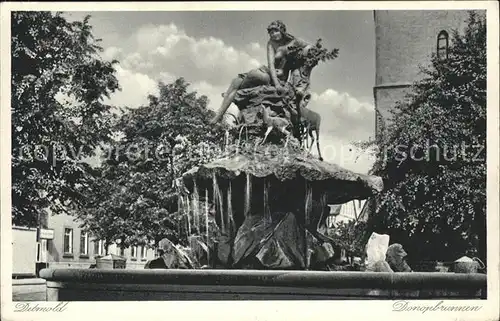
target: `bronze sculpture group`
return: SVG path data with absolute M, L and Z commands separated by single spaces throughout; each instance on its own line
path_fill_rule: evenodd
M 227 90 L 223 95 L 223 101 L 212 123 L 219 122 L 231 104 L 235 103 L 240 111 L 241 131 L 245 127 L 257 122 L 257 115 L 261 116 L 260 125 L 265 128 L 263 143 L 271 131 L 275 129 L 286 137 L 286 147 L 291 135 L 301 143 L 311 137 L 312 143 L 308 146 L 310 151 L 315 140 L 318 149 L 319 159 L 322 160 L 319 144 L 319 133 L 321 121 L 321 115 L 307 108 L 311 96 L 310 91 L 310 81 L 311 71 L 319 62 L 336 58 L 338 54 L 338 48 L 330 51 L 323 48 L 319 39 L 316 44 L 311 44 L 288 33 L 285 24 L 279 20 L 275 20 L 267 28 L 269 39 L 267 46 L 267 56 L 268 64 L 238 75 L 231 83 Z

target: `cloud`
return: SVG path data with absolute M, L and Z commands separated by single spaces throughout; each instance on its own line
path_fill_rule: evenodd
M 196 82 L 191 84 L 191 89 L 197 91 L 199 95 L 204 95 L 208 97 L 209 101 L 209 108 L 215 111 L 219 108 L 221 104 L 223 99 L 221 94 L 225 92 L 227 88 L 223 86 L 215 86 L 205 81 Z M 239 111 L 237 107 L 233 103 L 226 112 L 235 115 L 237 115 Z
M 266 56 L 266 52 L 265 48 L 258 43 L 256 42 L 252 42 L 245 47 L 246 51 L 253 57 L 260 61 L 264 61 L 268 58 Z
M 139 72 L 135 72 L 116 65 L 116 75 L 122 90 L 114 93 L 107 102 L 108 103 L 119 107 L 126 106 L 132 108 L 136 108 L 149 102 L 147 98 L 149 94 L 158 95 L 157 81 L 156 81 L 147 75 Z
M 101 56 L 102 56 L 103 59 L 107 60 L 111 60 L 116 59 L 123 55 L 123 51 L 121 48 L 117 48 L 117 47 L 112 46 L 107 48 L 106 48 Z
M 158 77 L 157 78 L 158 81 L 160 82 L 160 81 L 164 83 L 171 83 L 175 81 L 178 77 L 168 72 L 164 71 L 163 71 L 161 72 L 160 72 Z
M 184 37 L 185 33 L 181 30 L 174 24 L 172 23 L 168 25 L 146 25 L 140 28 L 133 37 L 137 46 L 141 50 L 146 51 L 150 51 L 160 46 L 165 43 L 165 36 L 170 36 L 174 37 L 183 35 Z M 168 43 L 168 39 L 166 42 Z
M 130 53 L 126 56 L 117 52 L 117 56 L 122 58 L 123 67 L 156 76 L 161 72 L 166 71 L 177 76 L 182 76 L 193 82 L 205 81 L 216 86 L 228 86 L 231 80 L 239 74 L 260 66 L 266 61 L 258 61 L 263 51 L 259 44 L 254 43 L 247 46 L 250 50 L 239 50 L 227 44 L 223 40 L 212 37 L 206 37 L 198 38 L 190 36 L 173 24 L 156 26 L 150 25 L 142 27 L 128 40 Z
M 372 154 L 358 149 L 349 141 L 332 135 L 320 135 L 320 148 L 323 159 L 327 162 L 334 163 L 346 169 L 360 173 L 368 173 L 372 166 L 375 160 Z M 311 154 L 318 156 L 316 142 L 311 149 Z
M 322 117 L 321 128 L 321 133 L 328 136 L 339 137 L 345 140 L 354 141 L 367 139 L 374 134 L 375 110 L 373 104 L 360 101 L 346 93 L 340 93 L 332 89 L 328 89 L 319 94 L 312 92 L 311 99 L 308 108 L 319 113 Z
M 321 118 L 320 137 L 320 147 L 322 155 L 325 161 L 335 163 L 345 168 L 356 172 L 367 173 L 373 164 L 374 159 L 369 153 L 362 151 L 355 147 L 352 143 L 357 141 L 370 139 L 374 134 L 375 113 L 373 104 L 362 102 L 351 96 L 347 93 L 340 93 L 335 90 L 330 88 L 321 93 L 312 93 L 310 102 L 308 108 L 320 114 Z M 311 152 L 317 156 L 317 147 L 313 146 Z
M 122 63 L 122 66 L 127 69 L 135 70 L 144 71 L 152 70 L 154 68 L 154 64 L 150 61 L 144 58 L 140 53 L 136 52 L 127 56 L 126 56 Z

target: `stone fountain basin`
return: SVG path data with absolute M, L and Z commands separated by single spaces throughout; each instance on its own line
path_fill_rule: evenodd
M 116 270 L 82 269 L 50 269 L 41 269 L 40 276 L 47 281 L 47 301 L 126 301 L 149 300 L 160 301 L 203 300 L 353 300 L 376 299 L 486 299 L 486 274 L 465 274 L 430 272 L 392 273 L 368 272 L 279 271 L 243 270 Z

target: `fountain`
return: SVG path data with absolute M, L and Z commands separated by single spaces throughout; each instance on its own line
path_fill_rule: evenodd
M 355 199 L 365 199 L 382 190 L 383 186 L 381 177 L 358 174 L 331 163 L 321 161 L 307 152 L 301 145 L 298 137 L 287 137 L 278 129 L 267 130 L 269 126 L 264 119 L 262 109 L 267 107 L 271 120 L 278 121 L 293 113 L 295 99 L 291 86 L 284 95 L 279 95 L 270 85 L 240 90 L 235 100 L 245 121 L 232 129 L 223 155 L 212 162 L 195 167 L 185 173 L 177 180 L 178 192 L 182 200 L 196 200 L 203 194 L 205 202 L 211 202 L 215 210 L 212 214 L 219 235 L 204 235 L 211 253 L 215 256 L 213 268 L 303 270 L 311 269 L 311 258 L 324 244 L 333 242 L 324 232 L 326 228 L 326 219 L 329 212 L 328 204 L 339 204 Z M 263 143 L 265 133 L 269 134 Z M 184 205 L 183 210 L 190 210 Z M 184 201 L 180 204 L 191 204 Z M 218 245 L 216 250 L 212 244 Z

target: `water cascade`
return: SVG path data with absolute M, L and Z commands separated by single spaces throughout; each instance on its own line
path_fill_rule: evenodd
M 271 217 L 271 213 L 269 205 L 269 195 L 270 183 L 268 178 L 264 178 L 263 194 L 263 206 L 264 218 L 266 222 L 271 222 L 272 218 Z
M 183 209 L 182 204 L 182 196 L 179 196 L 177 200 L 178 205 L 177 203 L 178 215 L 179 219 L 177 222 L 177 234 L 180 235 L 181 235 L 181 231 L 182 217 L 182 213 Z
M 304 225 L 305 229 L 304 241 L 305 249 L 304 249 L 306 268 L 310 263 L 310 250 L 311 248 L 309 240 L 310 240 L 310 236 L 308 230 L 309 225 L 310 227 L 312 210 L 313 200 L 313 189 L 310 182 L 305 181 L 305 196 L 304 219 Z
M 252 188 L 251 190 L 252 182 L 252 178 L 250 174 L 251 173 L 246 173 L 246 182 L 245 186 L 246 186 L 245 190 L 244 201 L 244 216 L 246 217 L 250 215 L 251 208 L 251 204 Z
M 190 207 L 190 202 L 188 197 L 186 197 L 185 201 L 184 201 L 186 205 L 186 209 L 187 223 L 187 234 L 188 240 L 191 235 L 191 227 L 190 212 L 191 214 Z
M 192 197 L 193 218 L 196 231 L 199 236 L 201 234 L 200 223 L 200 213 L 199 202 L 200 202 L 196 179 L 194 177 L 193 182 L 193 188 L 194 186 Z
M 232 182 L 229 182 L 227 194 L 227 212 L 226 210 L 228 220 L 229 228 L 229 230 L 231 234 L 233 233 L 235 228 L 234 223 L 233 211 L 232 198 Z
M 221 231 L 225 231 L 224 219 L 224 215 L 223 200 L 221 192 L 220 187 L 217 181 L 217 176 L 213 172 L 212 179 L 213 197 L 214 203 L 216 207 L 216 213 L 219 214 L 220 223 Z
M 209 237 L 209 202 L 208 189 L 205 189 L 205 216 L 206 234 L 206 243 L 208 246 L 210 238 Z M 210 263 L 210 254 L 208 250 L 207 255 L 207 259 Z
M 321 214 L 320 218 L 317 223 L 316 228 L 318 230 L 322 229 L 321 228 L 321 224 L 325 223 L 326 217 L 329 213 L 329 208 L 327 208 L 328 202 L 328 194 L 324 191 L 321 192 L 320 203 Z

